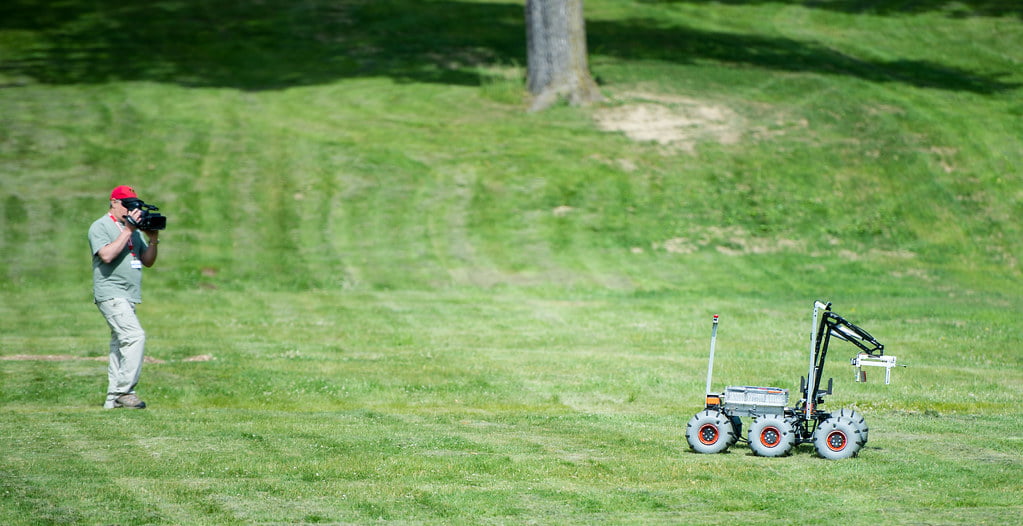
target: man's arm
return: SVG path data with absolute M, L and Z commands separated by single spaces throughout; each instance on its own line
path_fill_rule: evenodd
M 97 251 L 97 255 L 103 263 L 109 264 L 117 258 L 123 251 L 132 235 L 132 231 L 128 229 L 125 229 L 111 242 L 101 248 Z
M 129 224 L 124 228 L 114 240 L 100 248 L 96 254 L 104 264 L 108 264 L 115 260 L 123 251 L 136 229 L 135 227 Z M 130 212 L 127 214 L 137 220 L 142 213 L 137 209 Z
M 158 255 L 158 231 L 144 231 L 148 238 L 148 244 L 145 250 L 141 253 L 140 258 L 145 267 L 152 267 L 156 260 Z

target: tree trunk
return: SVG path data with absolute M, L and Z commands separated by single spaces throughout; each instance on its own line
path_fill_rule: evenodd
M 527 38 L 527 82 L 529 91 L 534 97 L 530 111 L 540 111 L 550 106 L 561 97 L 566 97 L 571 105 L 584 105 L 604 99 L 588 70 L 585 28 L 582 0 L 526 0 L 525 15 Z

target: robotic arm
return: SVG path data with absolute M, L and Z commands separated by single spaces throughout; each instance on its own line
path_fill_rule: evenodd
M 865 330 L 853 324 L 831 310 L 831 303 L 815 302 L 813 317 L 816 326 L 811 341 L 811 359 L 807 382 L 800 387 L 806 404 L 804 408 L 809 418 L 814 406 L 823 402 L 823 395 L 831 393 L 830 382 L 827 390 L 821 391 L 820 386 L 830 341 L 832 337 L 849 342 L 859 348 L 861 352 L 850 362 L 857 368 L 856 381 L 867 381 L 862 366 L 878 366 L 886 368 L 885 383 L 890 383 L 890 370 L 896 366 L 896 357 L 884 355 L 884 345 L 877 340 Z
M 897 366 L 896 356 L 884 356 L 884 346 L 864 330 L 833 313 L 828 312 L 826 318 L 830 326 L 831 335 L 842 340 L 852 343 L 861 349 L 861 352 L 851 359 L 851 363 L 856 369 L 856 382 L 863 382 L 867 381 L 866 372 L 861 368 L 868 366 L 885 367 L 885 385 L 890 384 L 891 378 L 891 369 Z
M 842 340 L 852 343 L 861 349 L 865 353 L 874 357 L 878 357 L 883 356 L 883 352 L 884 346 L 866 331 L 859 327 L 849 322 L 840 316 L 831 311 L 826 311 L 825 315 L 824 322 L 828 327 L 831 335 Z

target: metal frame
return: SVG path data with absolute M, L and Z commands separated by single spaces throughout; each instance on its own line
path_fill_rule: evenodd
M 800 390 L 802 398 L 795 408 L 793 417 L 797 415 L 798 443 L 811 441 L 816 426 L 829 417 L 831 413 L 818 409 L 824 402 L 824 396 L 832 394 L 833 381 L 829 378 L 827 390 L 820 389 L 826 359 L 832 337 L 852 343 L 861 350 L 860 356 L 866 355 L 871 358 L 883 358 L 884 346 L 865 330 L 853 324 L 831 310 L 831 303 L 816 301 L 813 308 L 813 316 L 809 368 L 806 380 L 802 378 Z M 895 357 L 884 357 L 890 359 L 893 367 L 895 362 Z M 862 362 L 869 365 L 873 363 Z

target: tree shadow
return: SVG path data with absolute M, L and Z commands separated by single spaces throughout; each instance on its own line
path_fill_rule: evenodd
M 654 20 L 627 20 L 610 22 L 597 21 L 586 24 L 591 53 L 683 63 L 711 60 L 723 63 L 782 71 L 840 75 L 881 83 L 898 83 L 918 87 L 989 94 L 1016 89 L 1023 84 L 1001 80 L 997 77 L 929 61 L 915 60 L 864 60 L 843 53 L 839 50 L 805 41 L 699 30 L 681 27 L 665 27 Z M 1006 72 L 1001 77 L 1009 77 L 1012 73 Z
M 788 4 L 799 5 L 809 8 L 828 10 L 852 14 L 869 14 L 887 16 L 920 14 L 929 12 L 942 13 L 953 18 L 1017 16 L 1023 19 L 1023 3 L 1015 0 L 905 0 L 899 1 L 881 0 L 788 0 Z M 715 4 L 747 6 L 761 4 L 785 2 L 785 0 L 636 0 L 642 3 L 659 4 Z
M 453 0 L 229 0 L 202 2 L 191 0 L 6 0 L 0 4 L 0 27 L 8 36 L 0 74 L 9 85 L 34 82 L 53 84 L 95 84 L 116 81 L 152 81 L 199 87 L 226 87 L 244 90 L 268 90 L 333 82 L 343 78 L 388 77 L 396 81 L 479 85 L 481 67 L 526 64 L 523 7 L 515 4 L 472 3 Z M 591 52 L 623 59 L 653 59 L 683 64 L 709 60 L 769 69 L 844 75 L 879 82 L 897 82 L 940 89 L 992 93 L 1019 87 L 989 76 L 925 61 L 863 61 L 822 46 L 794 40 L 662 26 L 657 20 L 589 21 L 587 29 Z
M 28 51 L 0 65 L 0 72 L 54 84 L 100 83 L 118 80 L 143 80 L 193 86 L 264 90 L 325 83 L 341 78 L 387 76 L 397 80 L 465 84 L 479 83 L 479 76 L 471 71 L 472 66 L 524 58 L 522 11 L 513 7 L 454 2 L 346 0 L 225 0 L 209 2 L 190 0 L 69 0 L 57 3 L 44 0 L 6 0 L 0 8 L 0 28 L 35 33 Z

